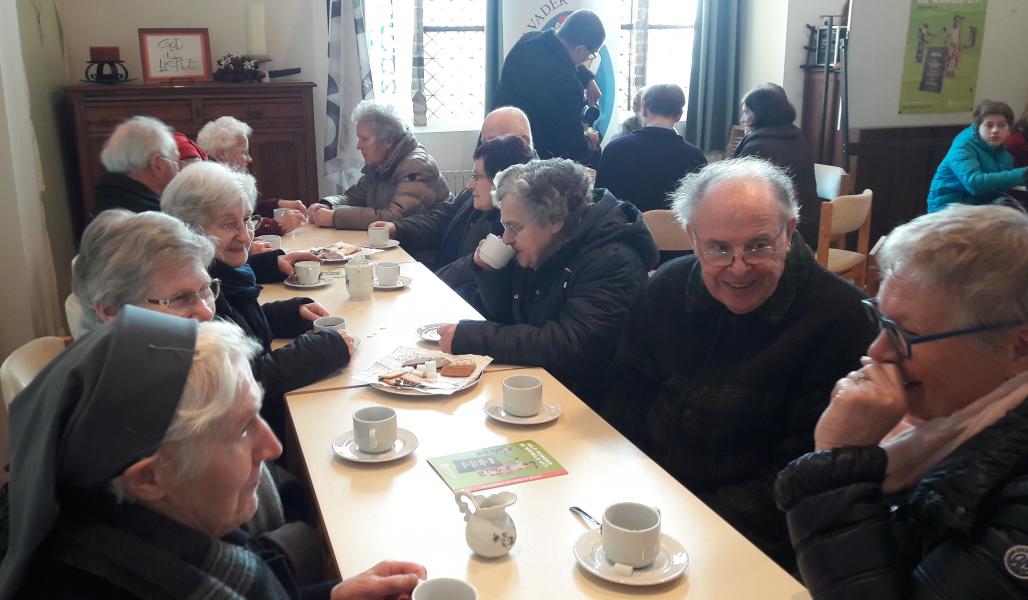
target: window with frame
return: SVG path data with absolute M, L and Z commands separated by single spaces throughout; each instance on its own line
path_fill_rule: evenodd
M 486 15 L 485 3 L 480 0 L 415 0 L 415 38 L 420 41 L 420 57 L 415 43 L 412 93 L 415 97 L 414 115 L 417 123 L 420 103 L 427 122 L 435 125 L 464 124 L 480 119 L 484 112 L 485 93 Z M 619 0 L 620 29 L 619 33 L 620 60 L 617 70 L 619 108 L 630 113 L 633 95 L 648 83 L 678 83 L 688 92 L 696 11 L 698 0 Z
M 617 106 L 631 113 L 633 98 L 637 91 L 649 83 L 676 83 L 682 86 L 688 96 L 695 22 L 699 0 L 621 0 L 620 60 L 617 72 L 619 95 Z

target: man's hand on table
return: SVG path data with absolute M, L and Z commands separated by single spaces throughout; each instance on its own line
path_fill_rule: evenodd
M 330 600 L 409 600 L 412 592 L 420 580 L 427 579 L 427 572 L 424 566 L 410 562 L 382 561 L 367 571 L 343 581 L 334 587 L 331 592 Z
M 307 251 L 293 251 L 285 254 L 277 259 L 279 270 L 288 277 L 295 275 L 294 263 L 301 261 L 311 261 L 322 262 L 322 258 Z
M 439 334 L 440 338 L 439 344 L 442 351 L 448 354 L 452 352 L 452 347 L 453 339 L 457 325 L 455 324 L 446 324 L 438 327 L 437 332 Z

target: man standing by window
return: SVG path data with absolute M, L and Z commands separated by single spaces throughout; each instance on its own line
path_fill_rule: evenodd
M 536 148 L 540 158 L 564 157 L 582 162 L 599 146 L 596 132 L 584 133 L 582 112 L 588 98 L 588 104 L 595 105 L 600 95 L 591 71 L 583 65 L 595 57 L 605 38 L 605 31 L 598 15 L 592 11 L 583 9 L 572 12 L 556 31 L 530 32 L 522 36 L 507 55 L 501 73 L 492 108 L 510 105 L 520 108 L 528 115 Z

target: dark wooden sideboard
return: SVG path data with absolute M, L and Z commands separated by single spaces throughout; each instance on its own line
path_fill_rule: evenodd
M 174 129 L 193 137 L 205 123 L 224 115 L 233 116 L 249 124 L 254 129 L 250 142 L 251 170 L 256 177 L 262 196 L 309 200 L 316 198 L 318 191 L 316 147 L 314 128 L 312 91 L 315 84 L 307 82 L 239 84 L 204 83 L 171 85 L 72 85 L 66 89 L 73 116 L 84 215 L 92 214 L 95 206 L 94 185 L 96 178 L 104 171 L 99 158 L 105 141 L 119 123 L 132 116 L 145 115 L 160 119 Z

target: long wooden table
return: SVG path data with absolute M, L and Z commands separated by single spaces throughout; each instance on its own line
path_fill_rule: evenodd
M 365 369 L 400 345 L 417 346 L 438 350 L 438 345 L 422 341 L 415 332 L 420 326 L 432 323 L 455 323 L 462 319 L 483 319 L 479 313 L 421 263 L 413 262 L 400 264 L 401 275 L 411 277 L 412 281 L 406 289 L 385 291 L 375 290 L 369 300 L 360 301 L 350 300 L 343 277 L 339 277 L 330 287 L 312 290 L 295 290 L 280 284 L 264 285 L 260 298 L 261 302 L 289 299 L 298 296 L 307 296 L 320 303 L 330 314 L 346 318 L 348 333 L 361 339 L 361 345 L 348 366 L 333 375 L 298 390 L 299 393 L 364 385 L 354 379 L 354 375 Z M 495 364 L 488 367 L 490 371 L 511 369 L 510 365 Z M 289 340 L 276 341 L 275 347 L 284 344 Z
M 552 423 L 525 427 L 495 422 L 482 412 L 486 401 L 499 399 L 502 380 L 511 373 L 486 373 L 477 387 L 451 396 L 415 399 L 391 395 L 367 387 L 288 395 L 287 402 L 302 460 L 312 486 L 333 557 L 342 577 L 349 577 L 386 558 L 416 561 L 426 565 L 430 577 L 448 576 L 465 579 L 476 586 L 482 599 L 548 599 L 649 597 L 662 599 L 809 598 L 806 590 L 541 368 L 518 370 L 544 379 L 544 400 L 561 402 L 562 415 Z M 507 489 L 519 497 L 509 511 L 519 535 L 510 556 L 488 560 L 475 557 L 464 541 L 464 522 L 449 488 L 427 462 L 428 458 L 530 439 L 536 441 L 568 470 L 566 475 L 480 492 L 488 494 Z M 571 551 L 576 540 L 588 530 L 567 508 L 577 504 L 599 518 L 606 505 L 630 499 L 660 507 L 663 517 L 663 531 L 679 541 L 689 553 L 690 564 L 685 577 L 659 586 L 634 588 L 601 580 L 578 567 Z M 352 412 L 374 403 L 396 408 L 399 426 L 416 434 L 420 443 L 414 454 L 394 462 L 370 465 L 346 462 L 333 456 L 332 440 L 352 428 Z

